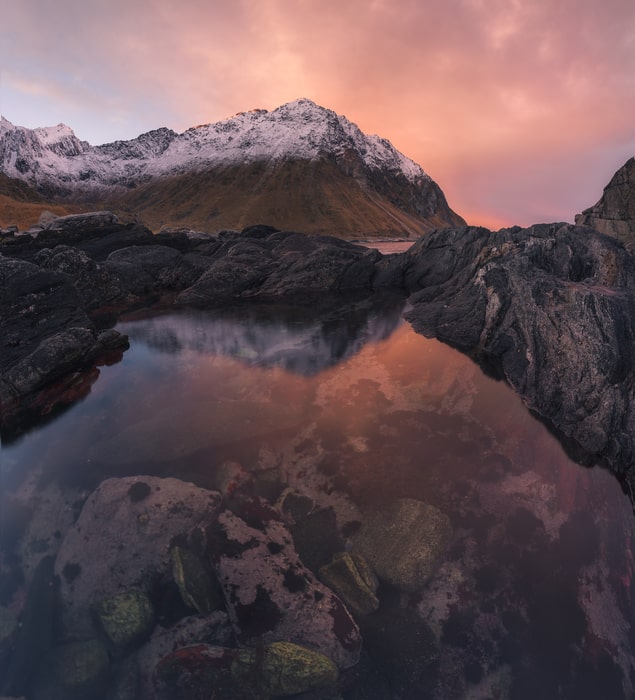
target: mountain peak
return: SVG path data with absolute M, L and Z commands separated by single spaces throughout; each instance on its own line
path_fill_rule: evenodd
M 250 200 L 266 199 L 273 207 L 266 220 L 314 231 L 405 231 L 409 233 L 460 220 L 449 208 L 441 191 L 419 165 L 398 151 L 387 139 L 364 134 L 356 124 L 309 99 L 299 98 L 270 111 L 259 109 L 239 113 L 223 121 L 194 127 L 179 134 L 167 128 L 151 130 L 129 141 L 118 141 L 94 147 L 77 139 L 71 128 L 63 124 L 29 130 L 3 121 L 0 136 L 0 172 L 28 183 L 41 193 L 62 197 L 67 201 L 124 202 L 129 209 L 141 212 L 148 209 L 148 189 L 175 186 L 175 190 L 154 197 L 152 206 L 177 221 L 186 215 L 177 213 L 174 197 L 181 203 L 200 190 L 200 182 L 214 183 L 215 193 L 207 192 L 190 210 L 229 211 L 220 227 L 238 226 L 244 216 L 252 216 Z M 200 226 L 213 226 L 214 213 L 191 223 Z M 293 220 L 288 217 L 288 211 L 305 212 Z M 167 222 L 162 215 L 155 220 L 160 226 Z

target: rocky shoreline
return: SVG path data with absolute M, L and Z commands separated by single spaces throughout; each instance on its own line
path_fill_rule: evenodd
M 5 440 L 43 407 L 50 410 L 54 386 L 126 349 L 127 340 L 109 328 L 123 311 L 163 301 L 167 307 L 207 307 L 249 301 L 332 307 L 388 289 L 405 294 L 411 307 L 406 317 L 419 333 L 437 338 L 469 355 L 487 371 L 508 382 L 532 410 L 587 460 L 603 462 L 630 485 L 635 447 L 635 410 L 633 406 L 635 261 L 628 246 L 586 227 L 556 224 L 493 231 L 470 227 L 439 229 L 422 238 L 405 253 L 388 255 L 334 238 L 279 231 L 268 226 L 252 226 L 240 232 L 226 231 L 215 236 L 179 230 L 154 235 L 140 224 L 121 224 L 109 212 L 58 218 L 36 236 L 5 236 L 0 247 L 0 319 L 2 352 L 0 356 L 0 424 Z

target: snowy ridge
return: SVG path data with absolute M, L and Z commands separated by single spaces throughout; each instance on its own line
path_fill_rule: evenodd
M 14 125 L 3 117 L 0 121 L 0 170 L 9 176 L 21 179 L 36 187 L 57 187 L 63 190 L 90 190 L 119 187 L 130 187 L 156 177 L 200 170 L 221 165 L 240 165 L 257 161 L 275 162 L 287 159 L 341 158 L 352 153 L 370 170 L 379 170 L 404 176 L 410 183 L 430 179 L 420 166 L 395 149 L 390 142 L 377 136 L 367 136 L 354 124 L 347 119 L 306 99 L 299 99 L 271 111 L 259 110 L 241 113 L 223 121 L 191 128 L 180 134 L 166 128 L 150 131 L 130 141 L 119 141 L 95 147 L 77 138 L 70 127 L 63 124 L 33 130 Z

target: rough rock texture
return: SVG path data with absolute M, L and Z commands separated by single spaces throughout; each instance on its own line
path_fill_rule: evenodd
M 330 563 L 320 568 L 319 572 L 321 580 L 333 590 L 356 616 L 368 615 L 378 609 L 379 603 L 377 596 L 378 580 L 364 558 L 358 555 L 342 552 L 335 555 Z
M 362 555 L 380 579 L 391 584 L 400 590 L 410 592 L 420 590 L 434 573 L 451 538 L 452 530 L 448 517 L 432 506 L 413 499 L 400 499 L 366 516 L 361 530 L 352 537 L 353 552 Z
M 109 641 L 115 648 L 123 649 L 143 641 L 149 634 L 154 626 L 155 618 L 153 607 L 148 595 L 142 591 L 129 590 L 98 601 L 93 607 L 92 611 L 100 626 Z
M 604 190 L 602 197 L 596 204 L 575 217 L 575 225 L 585 225 L 612 236 L 623 242 L 628 243 L 635 241 L 635 158 L 630 158 L 615 174 Z
M 231 620 L 241 641 L 246 643 L 260 638 L 266 642 L 289 641 L 320 652 L 334 661 L 339 668 L 347 668 L 358 663 L 361 641 L 357 626 L 342 603 L 333 592 L 317 580 L 313 573 L 302 564 L 294 548 L 292 537 L 277 511 L 260 499 L 252 499 L 241 506 L 242 517 L 228 510 L 220 515 L 216 524 L 206 530 L 208 552 L 212 556 L 226 600 Z
M 406 255 L 409 261 L 405 277 L 409 290 L 421 289 L 409 298 L 413 308 L 405 315 L 415 329 L 427 336 L 433 336 L 473 356 L 486 370 L 504 378 L 521 396 L 526 404 L 589 457 L 607 461 L 619 475 L 629 470 L 635 456 L 635 403 L 633 394 L 635 359 L 635 261 L 620 242 L 583 227 L 562 224 L 543 224 L 526 229 L 514 228 L 493 233 L 484 229 L 466 228 L 437 231 L 420 240 Z
M 38 392 L 68 374 L 91 365 L 100 354 L 127 346 L 127 338 L 113 331 L 101 335 L 84 310 L 77 291 L 66 276 L 24 261 L 0 256 L 0 427 L 4 428 L 17 414 L 29 410 L 36 401 Z
M 211 519 L 217 510 L 220 497 L 218 493 L 205 490 L 177 479 L 140 476 L 105 480 L 88 498 L 75 525 L 66 536 L 58 553 L 55 570 L 61 580 L 61 596 L 65 609 L 64 621 L 69 632 L 85 632 L 91 628 L 90 607 L 101 600 L 116 594 L 134 589 L 148 592 L 155 581 L 170 576 L 172 568 L 169 547 L 172 538 L 186 533 L 192 528 Z M 73 577 L 68 575 L 73 566 L 76 573 Z
M 326 236 L 309 237 L 302 234 L 277 231 L 268 227 L 249 227 L 239 236 L 228 239 L 214 252 L 211 264 L 193 285 L 179 295 L 179 304 L 201 305 L 238 297 L 263 297 L 292 298 L 295 302 L 329 293 L 371 290 L 375 263 L 382 256 L 376 251 Z

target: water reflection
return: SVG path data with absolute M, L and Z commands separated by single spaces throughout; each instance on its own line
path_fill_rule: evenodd
M 406 497 L 432 504 L 450 518 L 453 540 L 435 576 L 414 595 L 382 586 L 380 610 L 362 622 L 365 649 L 357 680 L 342 690 L 344 700 L 410 698 L 627 698 L 633 696 L 635 625 L 633 548 L 635 531 L 630 505 L 613 477 L 605 470 L 583 468 L 570 461 L 553 436 L 529 415 L 513 391 L 486 376 L 464 356 L 399 324 L 398 304 L 385 311 L 352 309 L 338 317 L 309 321 L 243 309 L 238 316 L 182 313 L 128 321 L 120 327 L 131 336 L 131 348 L 118 365 L 104 368 L 90 396 L 54 422 L 2 451 L 0 605 L 20 613 L 28 583 L 44 555 L 54 555 L 88 494 L 106 477 L 140 474 L 177 477 L 207 488 L 217 488 L 230 464 L 249 473 L 255 491 L 275 502 L 284 488 L 311 500 L 312 510 L 293 532 L 301 557 L 317 568 L 329 554 L 319 514 L 331 512 L 338 523 L 360 520 L 386 502 Z

